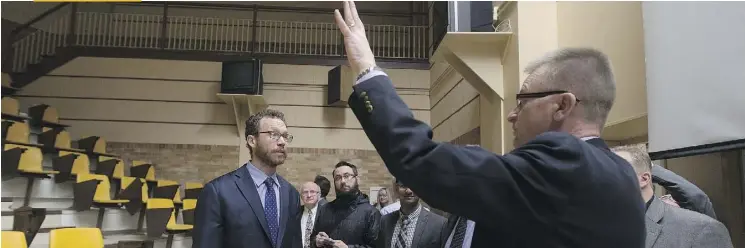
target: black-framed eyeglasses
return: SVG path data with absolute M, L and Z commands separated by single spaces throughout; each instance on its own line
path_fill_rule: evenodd
M 348 180 L 357 176 L 357 175 L 347 173 L 342 175 L 337 175 L 333 177 L 334 181 L 339 181 L 343 179 L 344 181 Z
M 557 91 L 533 92 L 534 93 L 522 93 L 516 94 L 516 98 L 517 102 L 516 109 L 520 110 L 523 106 L 525 101 L 522 100 L 541 98 L 548 96 L 567 93 L 571 93 L 568 91 L 563 90 L 559 90 Z M 580 100 L 578 97 L 575 101 L 580 102 Z
M 287 143 L 291 143 L 293 140 L 293 135 L 292 135 L 288 133 L 282 133 L 271 131 L 265 131 L 263 132 L 259 132 L 259 134 L 266 133 L 264 134 L 269 134 L 269 136 L 272 140 L 277 141 L 279 141 L 280 137 L 284 138 L 285 139 Z

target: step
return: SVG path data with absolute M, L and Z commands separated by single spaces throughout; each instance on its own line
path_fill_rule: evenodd
M 81 227 L 95 227 L 98 219 L 98 209 L 94 208 L 93 209 L 79 212 L 73 210 L 61 209 L 48 209 L 47 214 L 41 228 Z M 102 231 L 132 231 L 137 229 L 137 223 L 139 219 L 139 212 L 132 216 L 125 209 L 105 209 L 102 227 Z M 2 211 L 2 230 L 11 230 L 13 225 L 13 211 Z M 144 228 L 146 225 L 146 217 L 142 224 Z

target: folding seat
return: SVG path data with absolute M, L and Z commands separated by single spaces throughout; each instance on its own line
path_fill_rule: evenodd
M 27 124 L 23 122 L 13 122 L 7 127 L 5 138 L 2 143 L 3 148 L 2 161 L 2 166 L 3 180 L 13 178 L 17 176 L 26 177 L 28 180 L 23 206 L 28 206 L 29 204 L 33 186 L 33 181 L 37 178 L 51 178 L 51 176 L 60 173 L 54 170 L 45 170 L 43 167 L 43 156 L 41 148 L 43 146 L 29 143 L 29 129 Z
M 23 122 L 30 118 L 21 115 L 20 112 L 19 103 L 17 99 L 10 97 L 3 96 L 1 101 L 2 109 L 2 121 L 8 121 Z
M 2 231 L 2 235 L 1 238 L 2 238 L 0 247 L 5 248 L 26 248 L 28 247 L 24 233 L 19 231 Z
M 83 149 L 71 148 L 71 141 L 69 132 L 63 129 L 51 128 L 46 127 L 42 128 L 43 132 L 38 137 L 39 143 L 43 145 L 42 151 L 46 154 L 51 154 L 54 156 L 52 165 L 54 170 L 60 172 L 55 177 L 55 182 L 60 183 L 65 182 L 72 179 L 79 174 L 84 173 L 90 173 L 90 161 L 88 156 Z
M 129 200 L 129 202 L 124 204 L 125 207 L 130 214 L 133 215 L 138 212 L 141 214 L 138 217 L 137 232 L 141 232 L 145 215 L 145 205 L 149 197 L 149 191 L 145 179 L 125 176 L 121 180 L 120 192 L 116 198 L 119 199 Z
M 184 199 L 183 202 L 182 219 L 184 224 L 193 225 L 194 225 L 194 212 L 196 208 L 196 205 L 198 200 L 196 199 Z
M 193 225 L 181 224 L 176 223 L 175 211 L 172 199 L 167 199 L 151 198 L 147 200 L 147 236 L 154 238 L 160 237 L 165 232 L 168 236 L 166 247 L 170 248 L 173 243 L 173 236 L 176 234 L 189 232 L 193 229 Z
M 92 206 L 96 206 L 99 210 L 96 228 L 102 228 L 103 220 L 106 207 L 107 208 L 121 208 L 122 204 L 127 204 L 129 200 L 111 198 L 109 178 L 104 175 L 92 174 L 79 174 L 74 189 L 74 209 L 78 211 L 88 210 Z
M 155 175 L 155 170 L 154 166 L 150 163 L 143 161 L 135 160 L 131 162 L 130 172 L 130 176 L 133 177 L 141 178 L 145 179 L 148 185 L 150 191 L 149 196 L 157 186 L 157 181 Z
M 204 186 L 202 183 L 190 182 L 186 182 L 185 185 L 184 195 L 184 199 L 197 199 L 202 190 Z
M 104 241 L 102 233 L 99 228 L 63 228 L 51 230 L 50 233 L 49 248 L 104 248 Z
M 62 129 L 69 126 L 59 123 L 59 114 L 56 108 L 45 104 L 39 104 L 34 106 L 33 106 L 28 109 L 28 114 L 30 118 L 29 124 L 31 128 L 38 128 L 39 130 L 45 127 L 48 128 L 58 129 Z

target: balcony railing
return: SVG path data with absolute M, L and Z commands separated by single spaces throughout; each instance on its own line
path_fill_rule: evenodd
M 265 20 L 184 16 L 171 16 L 143 14 L 87 12 L 78 11 L 74 3 L 67 8 L 58 10 L 56 15 L 47 16 L 45 22 L 34 25 L 35 30 L 12 44 L 12 72 L 25 72 L 28 65 L 40 62 L 44 56 L 53 55 L 59 48 L 72 46 L 153 49 L 187 51 L 202 51 L 228 53 L 272 54 L 339 57 L 344 55 L 342 35 L 334 23 Z M 427 26 L 366 25 L 366 32 L 372 48 L 377 57 L 393 59 L 427 59 Z

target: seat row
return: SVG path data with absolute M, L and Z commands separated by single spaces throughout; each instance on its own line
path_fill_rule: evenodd
M 43 104 L 30 107 L 28 116 L 21 115 L 18 101 L 10 97 L 2 97 L 2 137 L 3 146 L 2 171 L 3 181 L 18 177 L 27 178 L 27 185 L 21 209 L 29 207 L 35 179 L 54 179 L 54 183 L 65 183 L 73 180 L 73 209 L 80 211 L 88 210 L 95 206 L 99 211 L 96 226 L 100 230 L 103 225 L 104 210 L 114 208 L 124 208 L 132 215 L 140 213 L 137 228 L 138 232 L 142 231 L 144 217 L 147 216 L 147 233 L 149 237 L 159 237 L 164 233 L 168 234 L 168 247 L 172 244 L 173 234 L 190 231 L 196 199 L 203 186 L 197 182 L 187 182 L 184 186 L 184 198 L 180 193 L 180 185 L 177 181 L 156 179 L 154 166 L 146 162 L 135 160 L 130 163 L 129 176 L 125 175 L 125 163 L 119 156 L 106 153 L 106 141 L 97 135 L 76 140 L 77 147 L 73 147 L 69 132 L 64 129 L 68 126 L 59 123 L 57 109 Z M 183 219 L 186 224 L 176 224 L 179 209 L 183 209 Z M 30 237 L 29 243 L 33 241 L 34 232 Z

